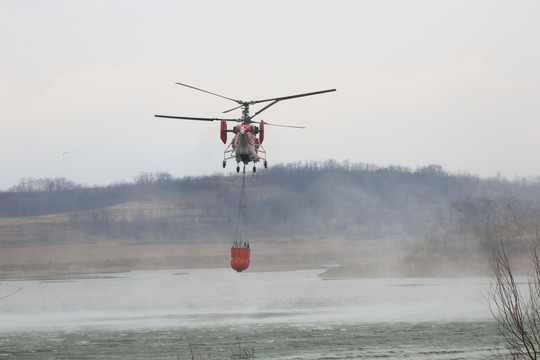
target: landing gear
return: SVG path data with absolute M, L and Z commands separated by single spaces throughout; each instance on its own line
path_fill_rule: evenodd
M 267 168 L 268 164 L 266 160 L 264 162 L 264 168 Z
M 241 172 L 240 171 L 240 167 L 238 165 L 236 168 L 237 173 Z
M 256 167 L 254 165 L 253 170 L 254 174 L 256 171 Z
M 222 163 L 223 168 L 227 167 L 226 166 L 226 162 L 224 159 Z

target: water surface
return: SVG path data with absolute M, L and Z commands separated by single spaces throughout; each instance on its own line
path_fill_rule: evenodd
M 489 357 L 501 344 L 489 308 L 486 294 L 490 282 L 489 278 L 465 278 L 451 279 L 429 278 L 407 279 L 344 279 L 324 280 L 319 275 L 323 270 L 237 273 L 229 269 L 202 270 L 146 271 L 116 274 L 101 278 L 60 281 L 5 281 L 0 288 L 0 294 L 25 286 L 22 290 L 0 302 L 0 353 L 3 358 L 18 359 L 134 359 L 164 359 L 191 358 L 191 349 L 201 358 L 228 359 L 238 349 L 253 351 L 256 358 L 273 359 L 395 359 L 400 358 L 423 359 L 469 359 Z

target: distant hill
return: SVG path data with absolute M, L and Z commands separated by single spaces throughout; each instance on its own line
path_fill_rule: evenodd
M 332 239 L 347 239 L 352 242 L 372 239 L 391 240 L 391 248 L 403 247 L 410 261 L 421 262 L 420 255 L 441 253 L 461 254 L 472 249 L 488 253 L 504 239 L 525 239 L 523 231 L 533 229 L 540 213 L 540 182 L 521 179 L 514 181 L 498 178 L 485 179 L 466 174 L 451 174 L 436 165 L 411 169 L 397 166 L 379 167 L 374 165 L 341 163 L 330 160 L 276 166 L 245 176 L 250 235 L 259 242 L 286 244 L 312 239 L 327 240 L 331 245 Z M 85 187 L 64 179 L 24 179 L 6 192 L 0 193 L 0 248 L 19 248 L 41 246 L 71 246 L 104 243 L 135 246 L 167 244 L 180 245 L 214 243 L 232 238 L 237 219 L 241 181 L 241 175 L 174 178 L 167 173 L 139 174 L 132 183 L 113 184 L 103 187 Z

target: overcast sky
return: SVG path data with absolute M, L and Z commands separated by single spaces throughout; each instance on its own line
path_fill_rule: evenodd
M 412 167 L 437 164 L 451 172 L 464 172 L 490 178 L 498 173 L 508 178 L 539 176 L 540 96 L 540 1 L 291 1 L 29 1 L 0 1 L 0 189 L 4 190 L 26 178 L 65 177 L 81 184 L 100 185 L 131 180 L 141 172 L 166 171 L 176 177 L 232 172 L 235 164 L 231 161 L 224 171 L 221 166 L 224 147 L 219 138 L 219 123 L 158 119 L 153 114 L 210 117 L 222 117 L 221 112 L 235 106 L 233 102 L 176 85 L 177 80 L 229 97 L 245 100 L 261 99 L 334 88 L 337 92 L 280 102 L 258 117 L 271 123 L 307 126 L 306 130 L 267 127 L 264 142 L 270 167 L 278 163 L 324 159 Z

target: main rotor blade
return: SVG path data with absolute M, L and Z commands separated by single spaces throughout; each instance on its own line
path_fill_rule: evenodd
M 254 117 L 263 111 L 275 104 L 280 100 L 274 100 L 273 102 L 264 107 L 258 111 L 252 116 L 250 117 L 252 118 Z
M 240 105 L 238 106 L 233 108 L 222 112 L 223 113 L 228 113 L 232 111 L 243 107 L 245 105 Z
M 155 117 L 166 118 L 177 119 L 188 120 L 207 121 L 222 121 L 220 120 L 237 122 L 240 120 L 234 119 L 230 119 L 210 118 L 190 117 L 175 116 L 163 115 L 154 115 Z
M 253 104 L 258 103 L 272 101 L 279 101 L 296 98 L 326 93 L 336 91 L 336 89 L 328 89 L 330 90 L 325 90 L 307 93 L 282 97 L 273 98 L 269 99 L 261 100 L 256 100 L 252 102 Z
M 264 123 L 265 125 L 281 127 L 295 128 L 299 128 L 304 129 L 307 127 L 298 126 L 286 125 L 273 124 L 267 123 L 265 120 Z
M 253 104 L 271 101 L 274 101 L 268 105 L 255 113 L 251 118 L 255 117 L 257 115 L 271 106 L 275 104 L 280 101 L 285 100 L 302 97 L 320 94 L 336 91 L 336 89 L 328 89 L 330 90 L 325 90 L 307 93 L 301 94 L 282 97 L 262 100 L 256 100 L 252 102 Z
M 234 99 L 224 96 L 208 91 L 202 89 L 189 85 L 178 82 L 176 82 L 176 84 L 190 88 L 196 90 L 206 93 L 216 96 L 233 101 L 240 104 L 242 103 L 242 101 Z

